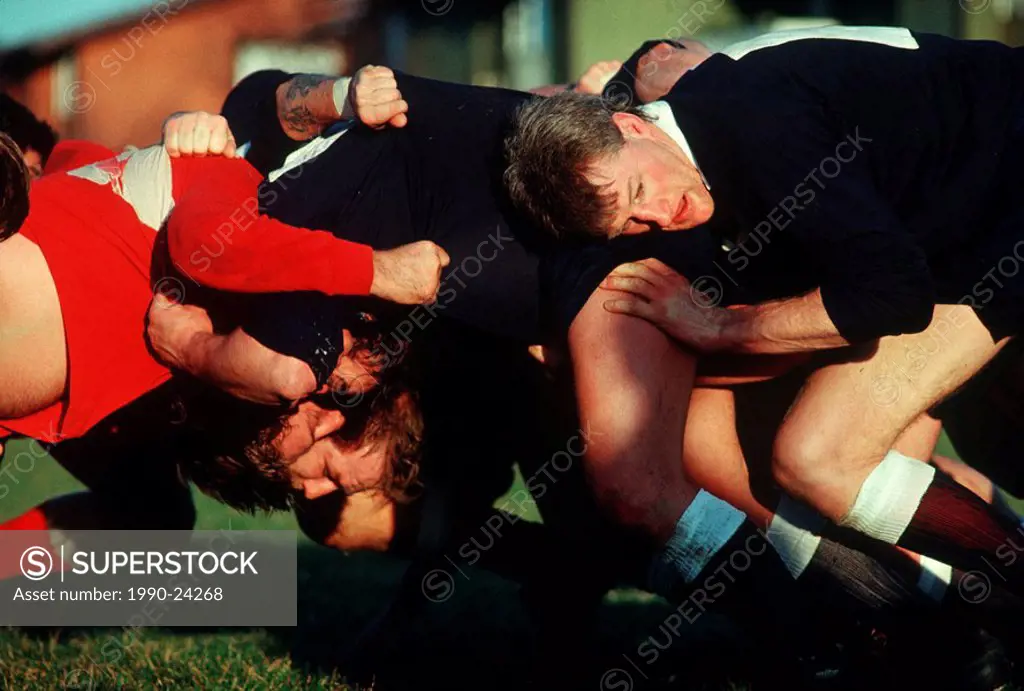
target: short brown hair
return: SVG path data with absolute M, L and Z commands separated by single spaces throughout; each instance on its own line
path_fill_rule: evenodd
M 0 241 L 4 240 L 18 232 L 28 215 L 29 207 L 29 198 L 30 176 L 21 150 L 9 136 L 0 131 Z
M 605 186 L 594 185 L 586 176 L 595 158 L 616 154 L 626 142 L 611 117 L 617 112 L 629 112 L 648 120 L 642 112 L 623 103 L 598 96 L 567 92 L 547 98 L 536 98 L 524 104 L 517 113 L 512 133 L 506 138 L 505 145 L 508 167 L 505 173 L 505 183 L 513 202 L 535 223 L 556 236 L 607 237 L 614 212 L 614 197 Z

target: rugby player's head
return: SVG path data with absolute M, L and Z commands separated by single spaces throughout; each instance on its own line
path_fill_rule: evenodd
M 199 396 L 199 405 L 205 408 L 197 416 L 203 429 L 196 439 L 195 452 L 182 459 L 182 474 L 205 493 L 237 509 L 250 512 L 290 509 L 300 496 L 312 500 L 338 490 L 348 494 L 375 488 L 396 501 L 405 500 L 416 486 L 423 424 L 415 397 L 405 385 L 401 366 L 385 367 L 375 348 L 378 339 L 357 338 L 346 332 L 345 350 L 332 374 L 328 392 L 311 397 L 288 410 L 246 403 L 221 394 Z
M 33 180 L 40 177 L 45 164 L 57 142 L 57 134 L 48 124 L 40 120 L 25 106 L 6 94 L 0 93 L 0 130 L 10 136 L 21 150 L 26 165 Z
M 566 92 L 549 98 L 535 98 L 519 110 L 512 132 L 506 140 L 508 165 L 504 179 L 513 202 L 537 224 L 559 237 L 591 237 L 606 238 L 655 230 L 686 230 L 706 222 L 713 214 L 713 201 L 698 168 L 672 136 L 660 128 L 644 110 L 606 98 Z
M 635 75 L 633 82 L 636 95 L 641 103 L 648 103 L 659 99 L 666 95 L 686 72 L 698 66 L 712 54 L 705 44 L 692 39 L 669 40 L 646 41 L 637 52 L 626 62 L 620 75 Z
M 28 215 L 30 175 L 19 147 L 9 136 L 0 131 L 0 241 L 4 240 L 18 232 Z

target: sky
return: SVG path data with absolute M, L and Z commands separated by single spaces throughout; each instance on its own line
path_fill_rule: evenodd
M 189 0 L 176 0 L 171 2 L 155 0 L 0 0 L 0 51 L 8 50 L 61 37 L 88 27 L 125 17 L 143 14 L 156 4 L 178 6 Z

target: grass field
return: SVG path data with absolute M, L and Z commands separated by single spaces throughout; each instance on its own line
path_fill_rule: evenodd
M 299 534 L 299 627 L 284 629 L 140 629 L 0 629 L 0 689 L 31 691 L 57 689 L 119 690 L 152 689 L 496 689 L 551 688 L 542 681 L 529 686 L 530 671 L 526 662 L 536 652 L 516 586 L 484 572 L 470 572 L 448 601 L 429 605 L 422 618 L 408 622 L 402 636 L 388 644 L 372 676 L 356 684 L 345 677 L 364 660 L 352 659 L 352 644 L 356 635 L 385 607 L 401 576 L 404 562 L 381 555 L 346 555 L 312 545 Z M 598 627 L 592 688 L 600 688 L 601 670 L 625 666 L 622 655 L 636 650 L 637 643 L 656 630 L 668 611 L 662 602 L 635 591 L 617 591 L 607 595 Z M 9 490 L 0 503 L 0 519 L 7 520 L 49 497 L 79 488 L 74 480 L 47 458 L 25 473 L 12 470 L 2 476 Z M 255 517 L 238 514 L 201 496 L 197 529 L 298 529 L 290 514 Z M 720 681 L 706 687 L 685 673 L 686 682 L 665 672 L 662 679 L 627 685 L 625 677 L 607 677 L 602 687 L 608 691 L 642 689 L 746 688 Z M 680 669 L 704 668 L 716 655 L 727 673 L 733 651 L 718 644 L 712 654 L 683 643 L 677 645 Z M 711 615 L 698 621 L 697 631 L 710 634 L 721 626 Z M 557 664 L 580 665 L 566 644 L 564 657 L 545 651 Z M 10 460 L 18 449 L 16 441 L 5 457 Z

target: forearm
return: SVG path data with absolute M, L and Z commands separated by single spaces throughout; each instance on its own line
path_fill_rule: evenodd
M 176 206 L 168 219 L 166 230 L 170 258 L 195 281 L 216 289 L 243 292 L 316 291 L 331 295 L 369 295 L 373 286 L 375 269 L 373 248 L 336 237 L 331 233 L 294 227 L 271 218 L 259 211 L 261 176 L 244 161 L 220 159 L 185 159 L 174 160 Z M 210 248 L 220 248 L 215 254 Z
M 239 398 L 258 403 L 271 405 L 296 400 L 314 391 L 316 387 L 315 377 L 308 366 L 297 359 L 280 354 L 264 346 L 239 328 L 230 334 L 198 333 L 192 337 L 181 359 L 185 369 L 191 374 L 218 387 Z
M 354 117 L 346 98 L 351 81 L 348 77 L 337 78 L 321 75 L 299 74 L 280 85 L 277 90 L 277 112 L 283 130 L 292 140 L 303 141 L 316 137 L 324 129 L 339 120 Z
M 718 323 L 719 336 L 716 350 L 748 354 L 780 354 L 806 352 L 837 348 L 849 345 L 848 341 L 842 337 L 826 311 L 820 291 L 816 290 L 803 296 L 784 300 L 767 302 L 757 305 L 717 310 L 715 319 Z

